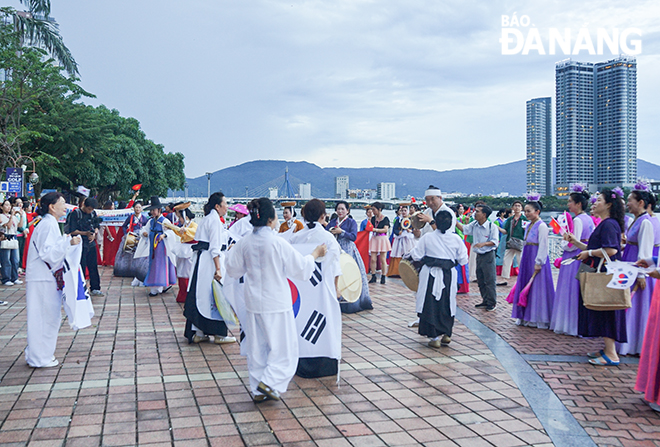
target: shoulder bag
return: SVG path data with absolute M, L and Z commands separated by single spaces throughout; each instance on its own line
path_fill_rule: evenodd
M 610 263 L 611 261 L 605 250 L 601 248 L 603 256 L 599 264 L 597 271 L 593 272 L 582 271 L 578 273 L 583 304 L 588 309 L 598 311 L 605 311 L 624 310 L 631 307 L 631 293 L 630 288 L 620 289 L 615 289 L 607 287 L 612 278 L 612 274 L 608 274 L 600 271 L 604 262 Z

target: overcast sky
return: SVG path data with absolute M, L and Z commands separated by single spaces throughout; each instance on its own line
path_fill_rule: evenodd
M 86 103 L 103 104 L 139 120 L 148 138 L 164 145 L 167 152 L 183 152 L 189 178 L 255 159 L 307 161 L 323 166 L 400 166 L 443 170 L 487 166 L 525 158 L 525 102 L 533 97 L 554 96 L 554 63 L 568 57 L 562 53 L 553 55 L 501 55 L 502 15 L 527 15 L 545 41 L 551 28 L 570 29 L 574 40 L 580 28 L 587 27 L 595 41 L 597 28 L 612 29 L 640 28 L 643 51 L 638 57 L 638 157 L 660 164 L 660 114 L 660 4 L 656 1 L 554 1 L 330 0 L 326 1 L 208 0 L 129 0 L 97 1 L 52 0 L 52 15 L 59 23 L 64 40 L 79 64 L 82 86 L 98 97 Z M 572 59 L 598 62 L 616 57 L 606 48 L 604 55 L 589 56 L 585 50 Z M 520 27 L 526 37 L 530 28 Z

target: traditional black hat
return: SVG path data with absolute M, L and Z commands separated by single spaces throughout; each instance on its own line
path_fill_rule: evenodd
M 150 205 L 144 209 L 147 211 L 149 211 L 153 209 L 162 209 L 163 207 L 158 196 L 152 196 L 150 201 Z

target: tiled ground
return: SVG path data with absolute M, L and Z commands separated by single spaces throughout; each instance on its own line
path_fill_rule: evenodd
M 254 405 L 246 389 L 246 363 L 235 345 L 188 345 L 182 334 L 184 322 L 180 307 L 174 300 L 176 289 L 156 298 L 147 298 L 147 290 L 131 288 L 129 279 L 113 278 L 110 269 L 103 269 L 102 284 L 107 296 L 94 299 L 97 316 L 92 327 L 73 334 L 65 323 L 60 332 L 56 354 L 63 366 L 44 370 L 29 369 L 24 362 L 25 332 L 24 288 L 0 289 L 0 299 L 10 300 L 10 307 L 0 308 L 0 446 L 18 445 L 45 446 L 147 445 L 180 446 L 286 445 L 357 446 L 384 445 L 470 446 L 552 445 L 548 436 L 512 380 L 485 345 L 463 325 L 457 322 L 451 347 L 438 350 L 426 347 L 425 340 L 404 324 L 414 317 L 413 295 L 394 282 L 372 286 L 375 310 L 344 316 L 344 358 L 339 387 L 334 377 L 321 380 L 294 379 L 282 402 Z M 637 367 L 633 365 L 595 371 L 579 364 L 537 363 L 535 367 L 599 444 L 634 445 L 626 441 L 647 442 L 639 445 L 660 445 L 660 419 L 645 408 L 638 394 L 629 390 Z M 514 327 L 502 305 L 497 312 L 475 314 L 522 353 L 571 353 L 554 345 L 588 343 L 538 330 Z M 474 293 L 458 301 L 468 312 L 477 298 Z M 607 391 L 608 387 L 617 387 L 617 394 Z

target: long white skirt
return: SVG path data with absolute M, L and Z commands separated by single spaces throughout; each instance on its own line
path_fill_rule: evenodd
M 246 311 L 245 320 L 241 322 L 246 334 L 244 341 L 247 357 L 250 385 L 253 394 L 262 394 L 257 391 L 257 386 L 262 382 L 281 393 L 286 392 L 289 383 L 295 374 L 297 368 L 299 352 L 295 319 L 292 309 L 282 312 L 262 314 L 258 314 Z
M 47 281 L 26 281 L 27 334 L 27 346 L 25 350 L 26 363 L 33 367 L 43 367 L 52 361 L 55 352 L 58 334 L 62 319 L 61 311 L 62 305 L 62 291 L 57 290 L 55 282 Z

